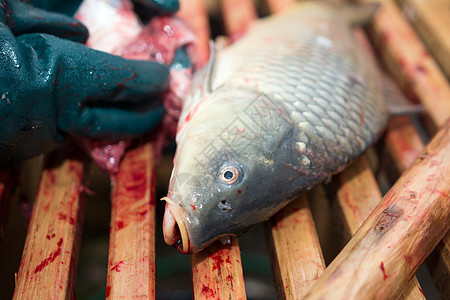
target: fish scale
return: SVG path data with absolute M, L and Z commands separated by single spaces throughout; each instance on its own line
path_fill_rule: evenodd
M 197 251 L 213 240 L 225 234 L 239 234 L 257 223 L 267 219 L 287 203 L 292 196 L 308 189 L 340 170 L 350 161 L 362 153 L 376 138 L 385 125 L 388 116 L 382 88 L 382 79 L 374 63 L 354 41 L 348 21 L 334 8 L 325 3 L 307 3 L 297 5 L 287 13 L 256 22 L 241 39 L 228 47 L 218 50 L 206 86 L 210 86 L 210 90 L 195 90 L 184 106 L 177 136 L 177 150 L 167 200 L 169 204 L 165 214 L 177 221 L 183 242 L 183 251 Z M 194 194 L 198 209 L 188 209 Z M 229 182 L 224 178 L 226 170 L 232 170 L 226 175 L 237 181 Z M 172 226 L 164 232 L 176 232 Z

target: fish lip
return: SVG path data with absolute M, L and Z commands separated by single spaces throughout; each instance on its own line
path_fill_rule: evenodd
M 161 199 L 167 201 L 164 215 L 163 226 L 163 233 L 166 244 L 171 245 L 177 248 L 180 252 L 184 254 L 188 254 L 193 252 L 185 222 L 184 222 L 180 205 L 174 204 L 169 198 L 165 197 Z

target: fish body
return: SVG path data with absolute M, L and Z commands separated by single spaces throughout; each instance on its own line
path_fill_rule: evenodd
M 176 245 L 184 253 L 199 251 L 214 240 L 229 234 L 239 235 L 258 223 L 266 220 L 287 204 L 292 197 L 309 189 L 340 170 L 373 143 L 385 125 L 388 114 L 382 90 L 382 79 L 374 61 L 356 43 L 352 35 L 350 22 L 339 9 L 322 2 L 303 2 L 283 14 L 257 21 L 239 41 L 217 52 L 208 80 L 201 89 L 193 90 L 183 109 L 177 135 L 177 150 L 170 182 L 164 221 L 164 235 L 167 243 Z

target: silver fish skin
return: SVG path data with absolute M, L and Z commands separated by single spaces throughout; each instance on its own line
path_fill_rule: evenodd
M 243 38 L 217 53 L 208 83 L 210 90 L 204 88 L 195 90 L 184 106 L 177 136 L 177 147 L 168 195 L 163 227 L 166 243 L 177 246 L 182 253 L 197 252 L 213 241 L 225 235 L 239 235 L 258 223 L 266 220 L 287 204 L 292 197 L 305 191 L 337 172 L 374 142 L 386 123 L 388 114 L 382 88 L 382 77 L 374 62 L 354 40 L 349 21 L 339 9 L 322 2 L 302 2 L 284 14 L 266 18 L 254 23 Z

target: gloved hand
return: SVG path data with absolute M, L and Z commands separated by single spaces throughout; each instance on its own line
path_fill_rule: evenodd
M 132 0 L 134 7 L 135 12 L 140 16 L 141 20 L 145 23 L 150 19 L 157 14 L 174 13 L 179 9 L 179 4 L 178 0 Z
M 0 0 L 0 168 L 33 156 L 53 150 L 69 134 L 105 139 L 123 139 L 139 135 L 152 129 L 162 117 L 164 109 L 158 98 L 168 85 L 168 69 L 164 66 L 153 62 L 143 61 L 132 61 L 90 49 L 79 43 L 86 40 L 88 33 L 86 28 L 74 19 L 34 8 L 24 3 L 12 0 Z

